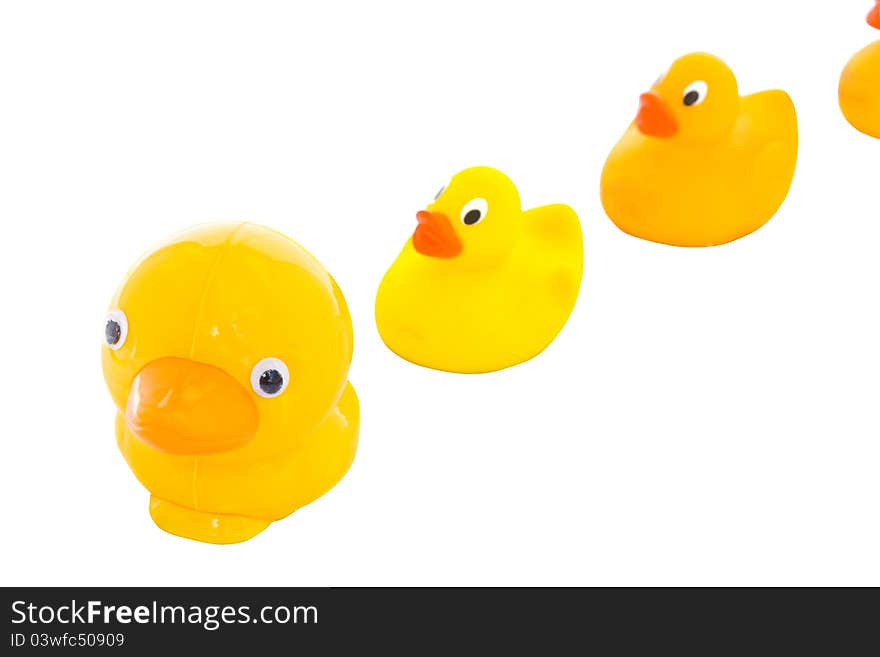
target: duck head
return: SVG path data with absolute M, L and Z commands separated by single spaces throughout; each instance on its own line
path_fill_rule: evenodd
M 131 434 L 155 449 L 170 454 L 213 454 L 246 448 L 257 455 L 293 447 L 326 417 L 343 391 L 352 353 L 352 326 L 343 296 L 323 267 L 297 243 L 272 230 L 249 224 L 215 224 L 193 228 L 148 255 L 137 264 L 114 297 L 105 321 L 102 362 L 106 385 Z
M 437 194 L 434 201 L 416 215 L 418 225 L 412 237 L 412 245 L 417 252 L 425 257 L 443 259 L 473 266 L 489 264 L 505 257 L 519 238 L 522 228 L 523 217 L 518 192 L 510 179 L 498 170 L 488 167 L 474 167 L 459 172 Z
M 739 108 L 739 97 L 737 81 L 733 73 L 722 60 L 712 55 L 701 53 L 693 53 L 678 59 L 648 92 L 641 94 L 638 112 L 634 124 L 639 131 L 648 137 L 707 143 L 721 139 L 729 133 L 737 119 Z

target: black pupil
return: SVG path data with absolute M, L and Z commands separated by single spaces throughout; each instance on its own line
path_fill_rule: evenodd
M 683 101 L 686 106 L 691 106 L 695 104 L 699 99 L 699 93 L 696 91 L 689 91 L 684 97 L 684 101 Z
M 114 320 L 108 320 L 105 327 L 105 338 L 108 345 L 114 345 L 118 343 L 121 336 L 121 328 L 118 322 Z
M 481 213 L 478 209 L 474 209 L 467 212 L 463 218 L 463 222 L 467 225 L 471 225 L 475 224 L 480 221 L 481 217 Z
M 284 382 L 283 376 L 276 369 L 270 369 L 263 372 L 260 378 L 259 383 L 261 390 L 267 394 L 277 394 L 281 389 Z

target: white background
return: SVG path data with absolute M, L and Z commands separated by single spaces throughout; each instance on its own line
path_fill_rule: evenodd
M 871 2 L 769 1 L 469 2 L 4 2 L 0 11 L 0 271 L 3 298 L 0 475 L 2 584 L 183 585 L 880 585 L 880 493 L 878 180 L 880 143 L 850 129 L 837 109 L 837 78 L 848 57 L 880 35 L 864 23 Z M 363 402 L 361 444 L 353 469 L 334 491 L 243 545 L 214 547 L 166 535 L 148 518 L 148 494 L 133 478 L 113 442 L 113 408 L 102 380 L 98 353 L 106 303 L 130 264 L 162 237 L 201 220 L 245 219 L 276 227 L 306 245 L 336 277 L 351 306 L 357 345 L 350 377 Z M 495 165 L 515 179 L 526 206 L 565 201 L 580 213 L 587 243 L 584 285 L 570 323 L 540 358 L 502 373 L 474 376 L 443 374 L 407 364 L 383 347 L 372 318 L 377 282 L 415 226 L 414 216 L 455 171 L 474 164 Z M 793 95 L 801 120 L 801 158 L 790 198 L 769 225 L 741 241 L 713 249 L 687 250 L 640 241 L 618 231 L 602 212 L 597 185 L 605 156 L 634 115 L 638 96 L 677 56 L 693 50 L 711 50 L 733 66 L 744 92 L 779 86 Z

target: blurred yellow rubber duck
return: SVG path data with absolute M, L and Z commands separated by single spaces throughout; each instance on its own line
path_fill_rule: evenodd
M 601 180 L 601 199 L 608 216 L 625 232 L 644 239 L 679 246 L 699 247 L 727 243 L 758 229 L 774 215 L 786 197 L 794 175 L 798 146 L 797 120 L 794 105 L 785 91 L 773 90 L 740 97 L 736 77 L 719 58 L 702 52 L 681 57 L 641 99 L 637 117 L 607 158 Z
M 839 86 L 839 103 L 843 113 L 850 124 L 858 130 L 872 137 L 880 138 L 880 39 L 864 48 L 851 59 L 842 73 Z M 868 16 L 867 21 L 873 27 L 880 29 L 880 0 L 878 0 Z
M 143 258 L 131 271 L 113 299 L 106 319 L 102 362 L 105 379 L 118 411 L 116 423 L 117 444 L 135 475 L 151 493 L 150 512 L 157 525 L 173 534 L 209 543 L 232 543 L 245 540 L 329 490 L 347 472 L 356 451 L 359 422 L 358 400 L 347 378 L 352 352 L 352 325 L 343 295 L 320 263 L 297 243 L 268 228 L 244 223 L 200 225 L 176 236 Z
M 417 213 L 418 228 L 383 278 L 377 294 L 375 313 L 378 329 L 386 345 L 404 359 L 430 368 L 461 373 L 480 373 L 502 369 L 530 359 L 547 347 L 564 325 L 577 299 L 583 268 L 583 249 L 580 222 L 572 209 L 564 205 L 548 205 L 523 212 L 516 187 L 504 173 L 488 167 L 476 167 L 459 172 L 426 209 Z

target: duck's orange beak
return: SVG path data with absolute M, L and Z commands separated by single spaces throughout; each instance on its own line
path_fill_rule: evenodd
M 657 92 L 651 91 L 641 95 L 639 109 L 635 122 L 638 129 L 645 135 L 662 138 L 674 136 L 678 131 L 678 125 L 666 101 Z
M 463 247 L 460 239 L 446 216 L 440 213 L 423 210 L 416 214 L 418 225 L 412 237 L 413 245 L 417 252 L 427 256 L 442 258 L 449 258 L 454 257 L 461 253 Z
M 125 416 L 128 427 L 137 437 L 158 450 L 174 454 L 207 454 L 226 451 L 242 446 L 254 437 L 259 423 L 256 404 L 242 385 L 219 368 L 184 358 L 165 357 L 149 362 L 135 377 L 128 396 Z
M 869 13 L 867 17 L 867 21 L 869 25 L 875 28 L 880 29 L 880 1 L 875 6 Z

